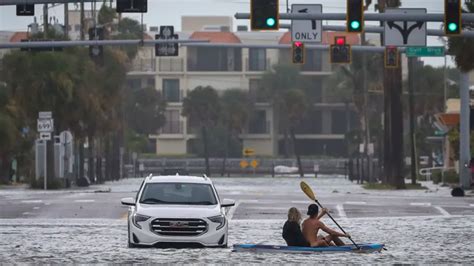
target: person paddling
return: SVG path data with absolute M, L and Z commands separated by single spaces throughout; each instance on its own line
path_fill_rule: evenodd
M 307 214 L 310 216 L 302 224 L 303 229 L 302 232 L 304 236 L 306 241 L 310 244 L 311 247 L 321 247 L 333 245 L 341 246 L 345 245 L 343 241 L 338 237 L 350 237 L 350 235 L 338 232 L 328 227 L 320 220 L 328 211 L 327 209 L 323 208 L 318 216 L 319 209 L 316 204 L 312 204 L 308 206 Z M 324 237 L 318 234 L 320 229 L 325 232 L 330 234 Z

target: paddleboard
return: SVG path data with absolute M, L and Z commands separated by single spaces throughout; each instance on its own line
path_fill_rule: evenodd
M 278 253 L 310 253 L 308 254 L 317 253 L 326 253 L 349 252 L 363 253 L 380 252 L 384 248 L 384 244 L 370 243 L 366 243 L 364 244 L 358 244 L 360 249 L 358 249 L 353 245 L 338 246 L 320 247 L 300 247 L 290 246 L 270 245 L 248 244 L 237 244 L 233 245 L 233 251 L 238 252 L 255 252 Z

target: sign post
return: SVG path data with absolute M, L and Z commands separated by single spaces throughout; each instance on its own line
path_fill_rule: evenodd
M 54 119 L 52 118 L 52 114 L 51 110 L 46 112 L 39 112 L 38 115 L 37 126 L 37 130 L 40 135 L 40 139 L 46 141 L 46 165 L 44 173 L 44 190 L 47 190 L 47 183 L 48 175 L 54 174 L 53 167 L 51 167 L 54 159 L 53 152 L 53 146 L 51 134 L 54 132 Z M 38 158 L 35 159 L 38 160 Z

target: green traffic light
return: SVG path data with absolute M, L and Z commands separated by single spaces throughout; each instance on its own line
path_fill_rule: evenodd
M 267 18 L 266 21 L 266 25 L 270 27 L 272 27 L 276 24 L 276 20 L 273 18 Z
M 453 23 L 449 23 L 448 26 L 448 30 L 452 32 L 456 31 L 458 29 L 458 25 L 456 23 L 452 22 Z
M 350 25 L 352 29 L 356 30 L 360 28 L 360 22 L 355 20 L 356 21 L 352 21 Z

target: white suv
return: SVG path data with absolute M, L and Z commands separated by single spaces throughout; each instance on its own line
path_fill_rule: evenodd
M 227 247 L 228 224 L 225 214 L 225 208 L 234 206 L 234 201 L 225 199 L 221 202 L 212 181 L 208 177 L 184 176 L 150 176 L 144 179 L 138 192 L 136 198 L 122 198 L 122 204 L 130 206 L 128 214 L 128 247 L 150 246 L 163 247 Z

